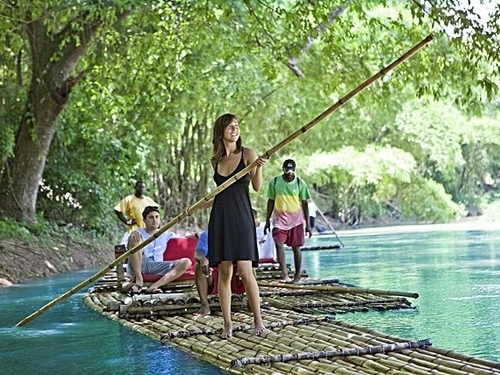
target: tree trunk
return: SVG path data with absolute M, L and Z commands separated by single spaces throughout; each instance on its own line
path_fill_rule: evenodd
M 82 15 L 68 22 L 68 26 L 56 34 L 50 34 L 44 25 L 43 17 L 34 21 L 28 13 L 26 20 L 26 35 L 30 46 L 32 75 L 26 108 L 21 120 L 16 137 L 13 157 L 9 158 L 5 164 L 0 184 L 0 205 L 3 215 L 17 220 L 24 219 L 33 223 L 36 219 L 36 207 L 37 195 L 50 145 L 56 130 L 57 119 L 68 100 L 69 95 L 73 87 L 82 75 L 82 73 L 72 76 L 77 63 L 82 59 L 100 23 L 95 20 L 86 21 L 86 15 Z M 76 32 L 70 27 L 79 22 L 82 26 L 81 31 Z M 70 35 L 73 42 L 66 42 Z M 76 39 L 81 42 L 77 44 Z

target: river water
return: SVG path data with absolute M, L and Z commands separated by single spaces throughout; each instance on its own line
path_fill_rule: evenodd
M 419 299 L 410 299 L 416 309 L 401 311 L 373 312 L 337 315 L 338 319 L 409 339 L 431 338 L 433 345 L 500 362 L 500 229 L 490 225 L 477 225 L 399 227 L 382 230 L 357 230 L 337 233 L 346 247 L 331 250 L 303 251 L 304 265 L 310 276 L 332 279 L 338 278 L 343 282 L 371 288 L 419 293 Z M 83 291 L 58 304 L 22 327 L 15 327 L 16 323 L 99 270 L 95 269 L 52 277 L 8 288 L 0 288 L 0 365 L 3 373 L 12 375 L 25 374 L 144 375 L 149 374 L 224 374 L 221 370 L 190 355 L 150 339 L 100 315 L 89 308 L 82 301 Z M 338 243 L 335 236 L 317 236 L 308 240 L 307 245 Z M 292 253 L 287 251 L 287 262 L 292 262 Z
M 413 310 L 382 312 L 373 312 L 337 315 L 337 319 L 379 330 L 386 333 L 409 339 L 420 339 L 431 338 L 434 346 L 454 350 L 475 356 L 500 362 L 500 224 L 464 223 L 453 225 L 417 226 L 355 231 L 344 233 L 338 236 L 346 246 L 339 250 L 302 252 L 307 255 L 305 265 L 309 273 L 324 278 L 338 278 L 343 282 L 376 289 L 405 291 L 419 293 L 419 298 L 410 300 L 417 309 Z M 320 238 L 318 243 L 329 243 L 332 239 Z

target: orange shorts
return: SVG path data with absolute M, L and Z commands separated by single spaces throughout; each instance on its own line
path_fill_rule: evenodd
M 242 294 L 246 291 L 245 290 L 243 283 L 239 278 L 237 271 L 237 266 L 233 266 L 233 273 L 231 281 L 231 289 L 232 293 L 237 294 Z M 213 282 L 213 285 L 211 289 L 209 287 L 208 292 L 209 295 L 218 294 L 218 270 L 219 269 L 216 268 L 212 269 Z

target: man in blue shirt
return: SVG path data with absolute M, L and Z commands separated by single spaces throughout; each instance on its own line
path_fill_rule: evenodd
M 195 254 L 196 263 L 195 270 L 195 281 L 200 299 L 201 307 L 197 314 L 200 315 L 210 315 L 210 307 L 208 301 L 208 295 L 217 294 L 218 292 L 217 286 L 218 282 L 218 269 L 209 267 L 208 252 L 208 231 L 203 231 L 199 237 L 198 243 L 196 247 Z M 236 294 L 241 294 L 245 292 L 244 286 L 237 273 L 237 266 L 233 266 L 233 277 L 231 281 L 231 291 Z

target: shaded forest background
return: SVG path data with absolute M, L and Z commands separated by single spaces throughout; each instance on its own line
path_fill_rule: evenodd
M 282 160 L 292 157 L 298 162 L 297 174 L 312 186 L 318 206 L 337 221 L 352 224 L 374 220 L 400 220 L 442 222 L 486 212 L 498 218 L 500 151 L 499 43 L 500 9 L 496 2 L 418 1 L 183 1 L 138 2 L 127 0 L 103 1 L 0 1 L 0 124 L 0 213 L 5 231 L 13 220 L 23 222 L 30 229 L 45 221 L 62 227 L 70 225 L 117 238 L 122 234 L 112 208 L 124 196 L 132 193 L 135 180 L 145 180 L 150 195 L 161 204 L 167 221 L 214 189 L 210 164 L 212 126 L 216 117 L 225 112 L 235 113 L 240 120 L 243 143 L 261 154 L 316 117 L 332 104 L 432 32 L 436 40 L 396 70 L 387 75 L 319 125 L 280 151 L 263 169 L 266 181 L 281 173 Z M 264 216 L 266 189 L 251 196 L 255 205 Z M 207 211 L 186 219 L 186 225 L 205 226 Z

